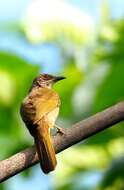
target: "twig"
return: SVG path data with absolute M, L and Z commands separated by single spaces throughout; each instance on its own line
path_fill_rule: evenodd
M 64 130 L 64 135 L 59 135 L 61 134 L 56 135 L 53 139 L 53 141 L 56 153 L 58 153 L 63 150 L 97 133 L 123 120 L 124 120 L 124 102 L 121 102 L 113 106 L 86 119 L 78 123 L 77 123 L 70 128 Z M 20 152 L 9 158 L 0 162 L 0 182 L 2 182 L 29 167 L 39 162 L 35 146 L 34 146 Z

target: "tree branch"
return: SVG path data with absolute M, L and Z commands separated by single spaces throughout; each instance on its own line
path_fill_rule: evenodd
M 64 130 L 64 135 L 57 134 L 53 139 L 53 143 L 55 148 L 56 153 L 58 153 L 63 150 L 97 133 L 123 120 L 124 120 L 124 102 L 121 102 L 113 106 L 86 119 L 75 124 L 70 128 Z M 24 150 L 5 160 L 1 161 L 0 162 L 0 182 L 2 182 L 29 167 L 37 163 L 38 163 L 39 160 L 37 155 L 35 146 L 34 146 Z

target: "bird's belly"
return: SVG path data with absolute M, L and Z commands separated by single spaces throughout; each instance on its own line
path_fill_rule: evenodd
M 49 127 L 52 128 L 54 127 L 55 123 L 56 120 L 59 112 L 59 107 L 56 107 L 54 110 L 49 113 L 48 113 L 46 117 L 47 117 L 47 120 L 49 124 Z

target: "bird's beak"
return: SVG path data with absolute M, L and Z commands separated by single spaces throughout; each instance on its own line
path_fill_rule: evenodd
M 67 78 L 62 76 L 58 76 L 54 78 L 54 82 L 57 82 L 61 80 L 66 79 Z

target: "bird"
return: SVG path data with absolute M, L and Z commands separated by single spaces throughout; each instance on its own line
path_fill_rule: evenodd
M 58 93 L 52 89 L 53 85 L 57 82 L 63 79 L 65 79 L 65 77 L 61 76 L 55 76 L 48 74 L 46 74 L 42 73 L 44 74 L 39 74 L 33 81 L 28 94 L 24 99 L 20 107 L 20 112 L 22 119 L 24 122 L 30 133 L 34 138 L 34 142 L 35 142 L 41 168 L 44 173 L 47 174 L 55 169 L 57 162 L 55 154 L 55 151 L 52 142 L 50 133 L 50 129 L 56 127 L 55 122 L 58 116 L 61 102 Z M 61 130 L 59 127 L 58 130 L 61 134 Z

